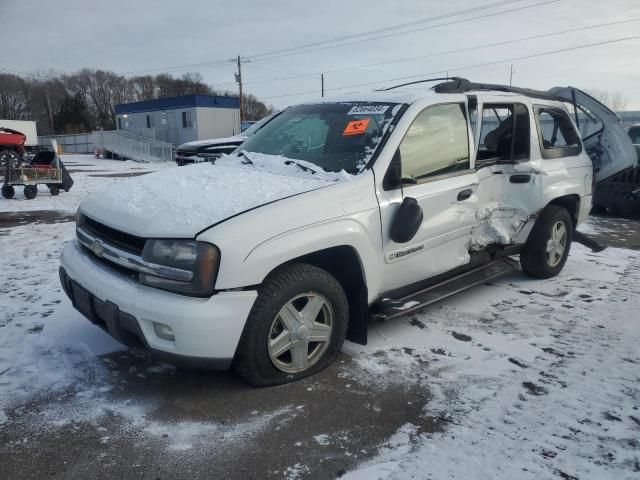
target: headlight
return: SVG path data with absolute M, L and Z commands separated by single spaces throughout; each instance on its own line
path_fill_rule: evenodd
M 147 240 L 143 252 L 143 260 L 148 263 L 184 270 L 193 274 L 190 281 L 180 281 L 146 273 L 141 273 L 139 277 L 141 283 L 153 287 L 173 292 L 192 296 L 205 297 L 212 295 L 219 266 L 220 254 L 218 248 L 211 244 L 192 240 Z

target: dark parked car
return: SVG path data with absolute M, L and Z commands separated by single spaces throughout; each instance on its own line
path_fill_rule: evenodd
M 270 115 L 255 123 L 240 134 L 230 137 L 202 140 L 190 142 L 180 145 L 177 150 L 175 160 L 180 167 L 189 164 L 205 162 L 214 160 L 224 155 L 232 152 L 248 138 L 257 131 L 274 116 Z

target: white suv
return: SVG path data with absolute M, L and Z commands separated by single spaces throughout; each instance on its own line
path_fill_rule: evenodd
M 218 368 L 233 367 L 254 385 L 278 384 L 308 376 L 326 367 L 336 356 L 345 338 L 365 344 L 369 315 L 388 317 L 404 314 L 512 269 L 512 256 L 519 254 L 523 272 L 540 279 L 554 276 L 563 269 L 576 228 L 589 214 L 593 184 L 637 163 L 631 142 L 616 142 L 619 125 L 605 118 L 597 143 L 583 144 L 574 121 L 600 115 L 603 106 L 576 89 L 558 89 L 551 93 L 477 84 L 459 79 L 438 84 L 431 90 L 411 88 L 293 106 L 278 114 L 230 155 L 209 163 L 170 169 L 129 180 L 87 197 L 78 210 L 77 239 L 69 243 L 62 254 L 60 273 L 63 287 L 77 309 L 124 344 L 141 347 L 175 362 Z M 563 98 L 573 104 L 571 115 Z

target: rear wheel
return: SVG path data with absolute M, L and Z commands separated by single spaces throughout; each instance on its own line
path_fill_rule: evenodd
M 550 278 L 557 275 L 562 269 L 569 254 L 573 233 L 573 223 L 569 212 L 563 207 L 555 205 L 550 205 L 545 208 L 534 226 L 520 255 L 520 261 L 523 271 L 530 276 L 538 278 Z
M 335 278 L 323 269 L 307 264 L 293 264 L 282 269 L 269 276 L 259 290 L 257 299 L 247 320 L 234 361 L 234 368 L 248 382 L 257 386 L 275 385 L 294 381 L 321 371 L 335 359 L 345 338 L 348 319 L 348 304 L 343 289 Z
M 15 194 L 15 190 L 13 186 L 9 185 L 3 185 L 1 189 L 1 193 L 4 198 L 9 199 L 13 198 Z
M 6 149 L 0 151 L 0 167 L 4 168 L 8 165 L 11 168 L 18 168 L 20 161 L 20 156 L 13 150 Z
M 26 185 L 24 188 L 24 197 L 30 200 L 36 198 L 37 194 L 38 194 L 38 190 L 36 185 Z

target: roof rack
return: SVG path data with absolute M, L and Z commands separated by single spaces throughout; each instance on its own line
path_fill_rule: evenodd
M 559 100 L 558 97 L 548 92 L 531 89 L 515 87 L 504 85 L 494 84 L 474 83 L 464 78 L 454 77 L 436 85 L 432 89 L 437 93 L 463 93 L 480 90 L 489 91 L 496 91 L 521 94 L 530 97 L 551 100 Z
M 387 91 L 406 86 L 422 83 L 434 82 L 434 81 L 465 80 L 461 78 L 455 77 L 441 77 L 439 78 L 434 78 L 419 80 L 401 84 L 396 85 L 378 90 L 379 91 Z M 445 84 L 443 83 L 438 85 Z

